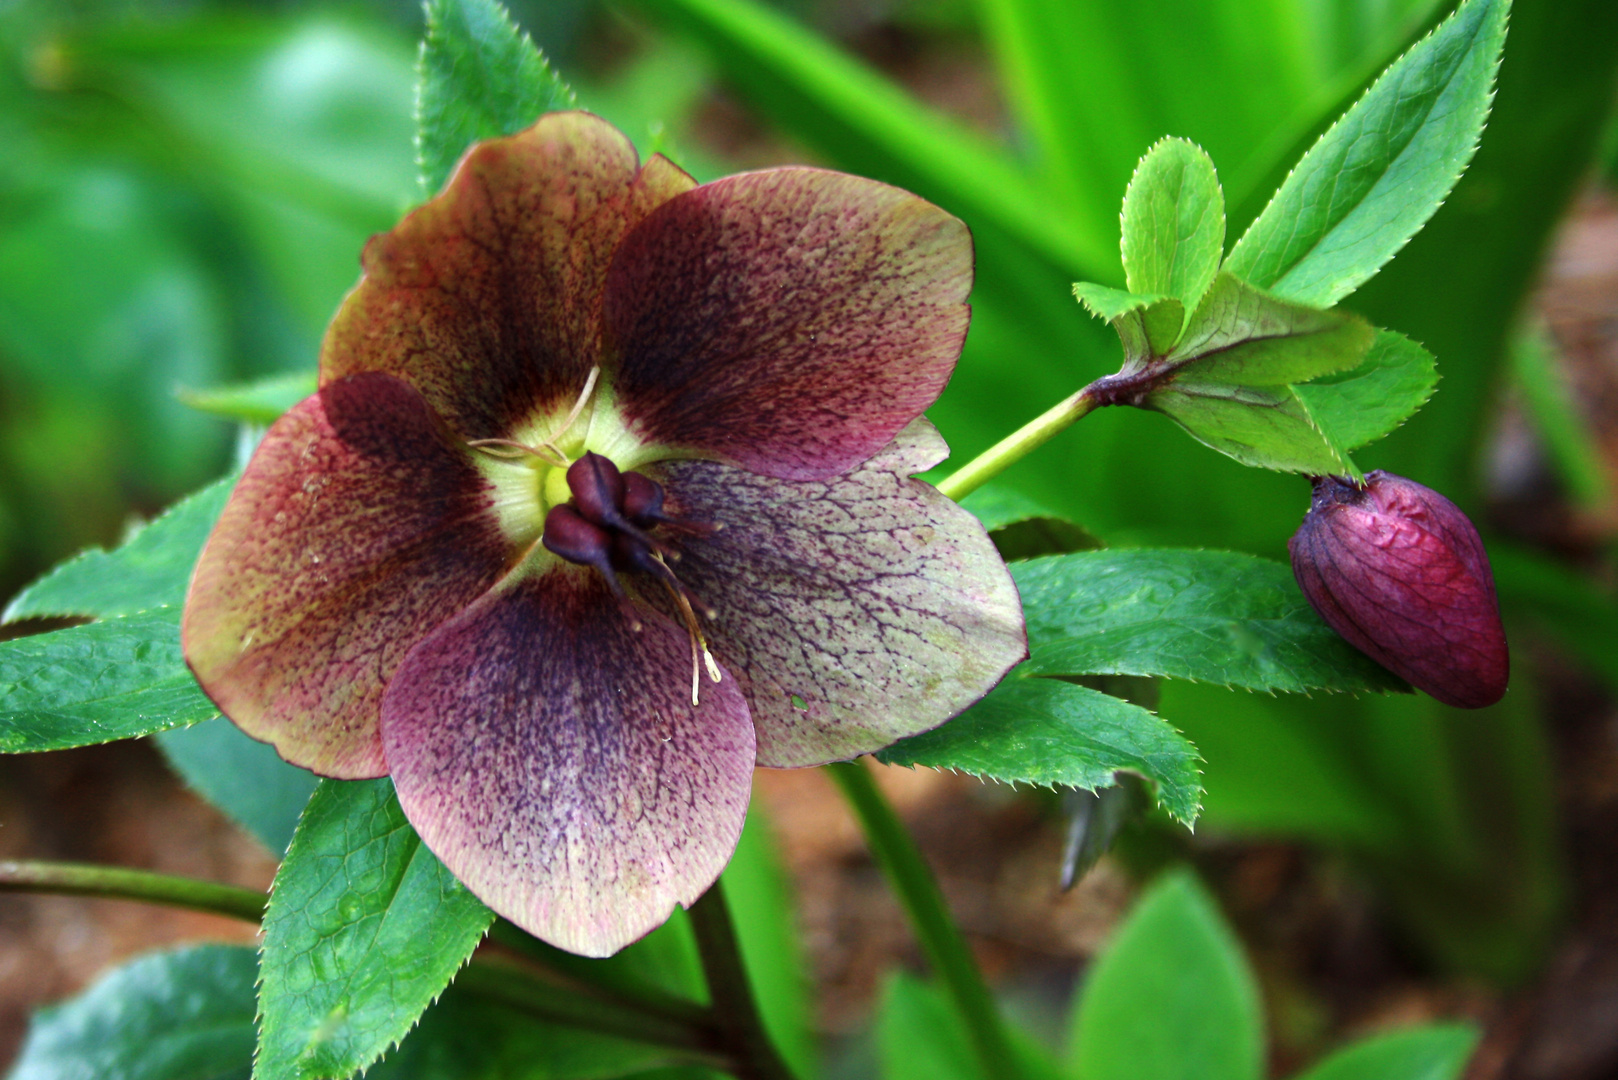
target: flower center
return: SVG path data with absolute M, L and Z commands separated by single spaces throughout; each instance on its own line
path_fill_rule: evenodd
M 697 618 L 693 597 L 667 564 L 679 556 L 667 543 L 654 536 L 652 531 L 663 525 L 694 531 L 708 531 L 712 526 L 671 516 L 664 511 L 664 492 L 660 484 L 635 471 L 622 472 L 608 457 L 588 451 L 562 473 L 556 469 L 546 482 L 548 500 L 553 477 L 564 474 L 569 500 L 555 502 L 546 515 L 542 537 L 543 546 L 562 559 L 598 570 L 628 611 L 637 630 L 640 626 L 617 575 L 623 572 L 642 572 L 661 582 L 674 601 L 686 625 L 692 646 L 692 704 L 697 705 L 701 671 L 704 666 L 713 682 L 720 681 L 720 672 L 708 649 Z

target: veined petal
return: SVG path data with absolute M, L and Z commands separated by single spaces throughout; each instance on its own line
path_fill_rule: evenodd
M 796 480 L 822 479 L 845 471 L 880 449 L 936 399 L 954 369 L 967 330 L 973 258 L 970 234 L 962 222 L 921 198 L 874 181 L 811 168 L 781 168 L 723 179 L 669 199 L 626 236 L 607 278 L 605 318 L 617 401 L 628 424 L 644 441 L 717 457 L 765 475 Z
M 691 705 L 691 647 L 685 632 L 652 611 L 643 612 L 639 632 L 595 572 L 566 566 L 504 586 L 444 625 L 411 652 L 388 688 L 383 708 L 383 742 L 402 807 L 428 847 L 482 900 L 529 932 L 570 952 L 608 956 L 662 923 L 676 904 L 689 905 L 717 878 L 739 838 L 750 790 L 755 737 L 736 681 L 702 682 L 699 706 Z
M 670 462 L 660 470 L 671 502 L 682 516 L 722 525 L 712 534 L 680 538 L 675 573 L 714 617 L 705 624 L 715 656 L 746 692 L 758 734 L 758 764 L 779 767 L 814 765 L 871 751 L 942 723 L 984 695 L 1028 651 L 1020 605 L 1010 575 L 976 518 L 911 475 L 943 458 L 943 442 L 927 420 L 917 420 L 878 455 L 847 475 L 820 482 L 783 482 L 714 462 Z
M 327 333 L 321 356 L 322 383 L 363 371 L 384 371 L 412 382 L 451 426 L 467 439 L 505 437 L 535 413 L 566 411 L 600 357 L 601 298 L 609 261 L 622 236 L 656 206 L 696 182 L 659 155 L 638 169 L 635 150 L 627 138 L 593 114 L 549 113 L 521 134 L 479 143 L 463 160 L 441 194 L 408 215 L 395 229 L 372 238 L 361 257 L 365 275 L 344 303 Z
M 205 691 L 237 725 L 253 737 L 273 743 L 285 759 L 325 775 L 346 778 L 376 777 L 385 773 L 378 726 L 383 687 L 412 644 L 493 585 L 515 555 L 497 527 L 488 484 L 413 388 L 389 375 L 369 374 L 334 382 L 295 407 L 271 428 L 228 502 L 193 575 L 182 624 L 183 653 Z

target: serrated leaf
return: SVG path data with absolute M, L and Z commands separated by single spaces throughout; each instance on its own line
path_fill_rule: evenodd
M 1358 367 L 1292 387 L 1316 425 L 1344 450 L 1352 450 L 1389 434 L 1422 407 L 1432 395 L 1438 380 L 1434 356 L 1424 348 L 1398 332 L 1379 328 L 1363 363 Z
M 1019 667 L 981 701 L 941 727 L 896 743 L 875 755 L 883 763 L 949 769 L 1007 782 L 1094 789 L 1111 785 L 1118 770 L 1135 772 L 1156 785 L 1158 802 L 1172 815 L 1189 826 L 1198 815 L 1202 793 L 1196 749 L 1164 720 L 1145 709 L 1099 691 L 1057 679 L 1024 677 Z
M 1097 548 L 1102 546 L 1101 542 L 1086 530 L 1049 510 L 1037 501 L 1002 485 L 991 483 L 971 493 L 960 504 L 978 517 L 1004 560 L 1009 561 Z
M 1259 1080 L 1263 1067 L 1262 1017 L 1256 984 L 1235 937 L 1213 901 L 1188 872 L 1170 872 L 1154 884 L 1089 971 L 1076 1005 L 1067 1075 L 1090 1080 Z
M 403 1037 L 468 957 L 493 919 L 492 913 L 463 887 L 422 844 L 400 809 L 390 779 L 370 781 L 323 781 L 306 808 L 276 879 L 265 918 L 260 997 L 261 1033 L 253 1075 L 264 1080 L 341 1080 L 368 1066 Z
M 1122 214 L 1122 256 L 1128 291 L 1139 294 L 1158 294 L 1176 297 L 1187 311 L 1195 310 L 1216 275 L 1222 258 L 1225 230 L 1224 199 L 1213 163 L 1201 148 L 1184 139 L 1168 138 L 1159 141 L 1140 162 L 1126 191 Z
M 183 604 L 192 568 L 231 491 L 236 478 L 228 477 L 204 488 L 171 507 L 111 552 L 92 547 L 57 566 L 16 596 L 4 611 L 5 621 L 34 617 L 104 617 L 129 615 L 166 605 L 177 609 Z
M 48 633 L 0 642 L 0 752 L 11 753 L 63 749 L 134 737 L 209 719 L 219 713 L 198 687 L 181 657 L 177 609 L 165 607 Z
M 256 951 L 244 946 L 206 945 L 146 955 L 113 970 L 76 998 L 36 1013 L 9 1080 L 248 1080 L 254 1041 L 254 984 L 257 973 Z
M 1314 423 L 1305 406 L 1290 386 L 1247 386 L 1180 378 L 1147 396 L 1145 406 L 1170 416 L 1198 441 L 1246 465 L 1280 471 L 1319 475 L 1349 475 L 1358 479 L 1361 475 L 1350 459 Z
M 1177 678 L 1261 691 L 1409 691 L 1406 684 L 1349 645 L 1317 616 L 1298 588 L 1288 565 L 1237 552 L 1172 549 L 1131 549 L 1082 552 L 1027 561 L 1012 567 L 1027 621 L 1031 658 L 1025 665 L 1031 674 L 1066 676 L 1113 674 Z
M 1463 1073 L 1479 1037 L 1478 1030 L 1468 1025 L 1453 1024 L 1428 1026 L 1365 1039 L 1339 1051 L 1298 1076 L 1295 1080 L 1457 1080 Z
M 154 737 L 165 758 L 193 790 L 259 839 L 277 857 L 286 851 L 300 816 L 320 780 L 314 773 L 285 762 L 271 745 L 253 740 L 223 716 L 190 727 L 160 732 Z
M 1091 314 L 1108 322 L 1118 334 L 1122 342 L 1127 366 L 1138 365 L 1171 349 L 1178 337 L 1185 320 L 1185 308 L 1177 298 L 1159 295 L 1140 295 L 1091 282 L 1078 282 L 1073 285 L 1074 296 Z
M 556 74 L 525 32 L 519 30 L 498 0 L 426 0 L 426 28 L 418 69 L 417 106 L 417 149 L 422 189 L 430 195 L 439 191 L 466 150 L 477 141 L 515 133 L 531 125 L 543 112 L 573 107 L 574 93 Z
M 1261 214 L 1238 242 L 1224 265 L 1227 270 L 1280 296 L 1322 307 L 1331 306 L 1377 272 L 1426 222 L 1446 198 L 1472 158 L 1492 101 L 1494 78 L 1504 39 L 1509 0 L 1466 0 L 1454 14 L 1397 60 L 1300 161 Z
M 1265 293 L 1227 273 L 1220 273 L 1187 323 L 1179 341 L 1164 360 L 1183 377 L 1254 386 L 1273 386 L 1305 381 L 1360 365 L 1374 339 L 1374 329 L 1359 316 L 1296 304 Z
M 176 395 L 181 402 L 197 410 L 227 419 L 256 424 L 270 424 L 299 401 L 315 393 L 317 386 L 317 375 L 311 372 L 277 376 L 247 383 L 202 390 L 180 390 Z

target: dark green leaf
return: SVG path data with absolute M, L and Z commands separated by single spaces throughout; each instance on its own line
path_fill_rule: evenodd
M 978 1056 L 948 1001 L 925 982 L 904 971 L 890 973 L 883 991 L 875 1026 L 883 1080 L 985 1080 Z
M 265 920 L 260 998 L 261 1034 L 254 1075 L 264 1080 L 295 1076 L 341 1080 L 370 1065 L 408 1032 L 431 1001 L 441 993 L 487 929 L 493 915 L 425 848 L 399 808 L 390 779 L 371 781 L 323 781 L 307 807 L 276 879 Z
M 37 1013 L 8 1080 L 247 1080 L 251 1069 L 254 1040 L 256 957 L 252 947 L 204 945 L 145 955 L 105 975 L 79 997 Z
M 1083 528 L 1056 515 L 1035 500 L 1002 485 L 990 483 L 962 499 L 962 505 L 980 519 L 1003 559 L 1010 561 L 1098 548 L 1103 545 Z
M 1272 200 L 1231 252 L 1225 269 L 1283 297 L 1318 306 L 1331 306 L 1377 272 L 1426 222 L 1443 202 L 1472 158 L 1489 109 L 1510 0 L 1468 0 L 1453 15 L 1393 64 L 1299 162 Z
M 1154 884 L 1090 970 L 1077 1002 L 1068 1075 L 1083 1080 L 1257 1080 L 1263 1073 L 1262 1017 L 1256 985 L 1235 938 L 1213 901 L 1189 873 L 1172 872 Z
M 1360 475 L 1350 458 L 1317 427 L 1303 404 L 1290 386 L 1259 387 L 1182 377 L 1147 396 L 1145 406 L 1170 416 L 1197 440 L 1245 465 L 1280 471 L 1320 475 Z
M 1178 678 L 1255 690 L 1301 692 L 1313 690 L 1389 692 L 1409 689 L 1403 682 L 1347 644 L 1312 611 L 1285 564 L 1241 553 L 1174 549 L 1137 549 L 1082 552 L 1019 563 L 1012 568 L 1022 599 L 1029 632 L 1031 673 L 1062 676 L 1117 674 Z
M 575 97 L 497 0 L 427 0 L 426 31 L 420 59 L 417 98 L 417 145 L 421 184 L 427 195 L 438 193 L 465 151 L 476 141 L 512 134 L 529 126 L 544 112 L 571 107 Z
M 1387 435 L 1415 413 L 1432 395 L 1438 380 L 1435 361 L 1430 352 L 1401 334 L 1379 328 L 1363 363 L 1358 367 L 1292 387 L 1315 424 L 1344 450 L 1351 450 Z
M 1373 329 L 1357 316 L 1296 304 L 1271 296 L 1227 273 L 1220 273 L 1187 323 L 1183 334 L 1165 360 L 1185 377 L 1243 385 L 1272 386 L 1305 381 L 1358 366 L 1363 361 L 1375 335 Z
M 258 838 L 273 854 L 285 853 L 300 816 L 319 780 L 316 774 L 283 761 L 273 746 L 250 739 L 225 717 L 217 717 L 191 727 L 160 732 L 154 737 L 167 760 L 192 789 Z
M 203 390 L 180 390 L 177 395 L 183 403 L 197 410 L 228 419 L 255 424 L 270 424 L 302 399 L 313 394 L 317 388 L 317 376 L 312 372 L 273 377 L 249 383 Z
M 1467 1025 L 1443 1025 L 1418 1028 L 1365 1039 L 1333 1054 L 1325 1060 L 1298 1076 L 1296 1080 L 1457 1080 L 1462 1074 L 1479 1036 L 1477 1030 Z
M 1213 163 L 1200 148 L 1183 139 L 1167 138 L 1160 140 L 1141 161 L 1126 191 L 1122 214 L 1122 255 L 1128 290 L 1138 294 L 1157 294 L 1176 297 L 1187 311 L 1195 310 L 1212 282 L 1222 260 L 1225 229 L 1224 201 Z
M 504 1004 L 483 998 L 454 985 L 422 1015 L 419 1025 L 406 1036 L 401 1045 L 364 1073 L 365 1080 L 597 1080 L 634 1075 L 668 1061 L 669 1053 L 660 1047 L 630 1042 L 559 1024 L 539 1020 Z
M 217 710 L 202 693 L 181 658 L 177 609 L 166 607 L 39 635 L 0 642 L 0 753 L 52 750 L 107 742 L 199 722 L 218 714 Z
M 91 548 L 56 567 L 13 599 L 4 612 L 4 619 L 64 616 L 101 617 L 129 615 L 166 605 L 177 609 L 183 604 L 194 564 L 236 480 L 229 476 L 191 495 L 142 528 L 112 552 Z M 167 617 L 172 625 L 178 618 L 173 612 Z
M 1190 825 L 1199 813 L 1201 790 L 1197 750 L 1167 723 L 1147 710 L 1098 691 L 1056 679 L 1022 677 L 1017 669 L 984 699 L 938 729 L 902 740 L 875 755 L 884 763 L 949 769 L 1007 782 L 1094 789 L 1111 785 L 1118 770 L 1134 771 L 1156 785 L 1158 802 L 1177 819 Z

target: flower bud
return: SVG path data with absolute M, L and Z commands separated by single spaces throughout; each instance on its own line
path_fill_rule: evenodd
M 1324 621 L 1359 650 L 1443 703 L 1462 708 L 1487 707 L 1502 698 L 1509 679 L 1509 657 L 1489 562 L 1479 535 L 1467 517 L 1446 497 L 1413 481 L 1377 470 L 1367 474 L 1363 489 L 1343 478 L 1315 478 L 1311 508 L 1289 546 L 1294 574 L 1307 600 Z

